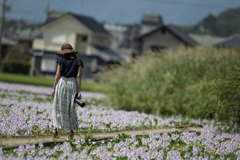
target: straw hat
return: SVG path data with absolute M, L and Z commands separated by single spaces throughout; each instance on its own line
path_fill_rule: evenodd
M 64 43 L 61 47 L 61 52 L 58 52 L 57 55 L 60 56 L 60 57 L 64 55 L 64 54 L 71 53 L 77 54 L 79 52 L 77 50 L 73 50 L 72 46 L 68 43 Z

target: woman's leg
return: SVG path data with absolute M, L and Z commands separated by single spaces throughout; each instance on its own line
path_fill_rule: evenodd
M 57 128 L 58 127 L 54 126 L 53 132 L 52 132 L 54 137 L 58 136 L 58 133 Z
M 69 139 L 73 139 L 74 138 L 74 134 L 73 130 L 70 130 L 69 135 Z

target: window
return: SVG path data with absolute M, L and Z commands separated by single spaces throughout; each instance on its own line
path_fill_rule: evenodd
M 95 72 L 97 69 L 97 59 L 95 58 L 93 58 L 91 62 L 91 72 Z
M 165 35 L 166 33 L 166 29 L 164 27 L 162 30 L 162 34 Z
M 150 47 L 153 52 L 162 52 L 160 51 L 166 48 L 167 47 L 156 45 L 151 45 Z
M 67 42 L 67 39 L 66 35 L 62 34 L 54 34 L 52 37 L 51 42 L 57 44 L 62 44 Z
M 83 42 L 87 42 L 87 36 L 83 36 L 82 39 Z
M 41 71 L 51 72 L 55 72 L 56 70 L 56 59 L 51 58 L 53 59 L 47 58 L 42 58 L 41 63 Z

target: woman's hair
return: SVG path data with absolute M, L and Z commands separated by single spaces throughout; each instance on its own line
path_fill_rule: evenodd
M 74 53 L 67 53 L 63 55 L 63 57 L 68 58 L 70 58 L 72 56 L 76 58 L 76 54 Z

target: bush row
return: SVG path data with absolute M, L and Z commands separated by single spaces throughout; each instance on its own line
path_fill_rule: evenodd
M 216 86 L 215 83 L 218 79 L 225 79 L 231 73 L 237 70 L 240 66 L 239 60 L 240 56 L 239 51 L 231 49 L 205 48 L 198 47 L 200 48 L 184 48 L 170 49 L 163 51 L 160 53 L 154 53 L 138 58 L 133 64 L 124 64 L 118 67 L 115 67 L 105 72 L 105 73 L 102 77 L 105 82 L 111 85 L 108 99 L 108 103 L 116 109 L 121 109 L 129 111 L 138 110 L 136 111 L 159 115 L 180 115 L 196 118 L 214 118 L 217 108 L 217 96 L 212 89 Z
M 12 60 L 8 61 L 4 60 L 6 61 L 3 61 L 2 66 L 2 72 L 11 73 L 25 74 L 29 74 L 30 66 L 31 68 L 30 64 L 24 61 Z
M 230 74 L 227 78 L 218 80 L 214 88 L 214 93 L 217 97 L 218 106 L 217 104 L 216 107 L 216 111 L 215 118 L 222 123 L 218 126 L 222 128 L 226 131 L 231 132 L 240 132 L 240 69 L 237 70 Z

